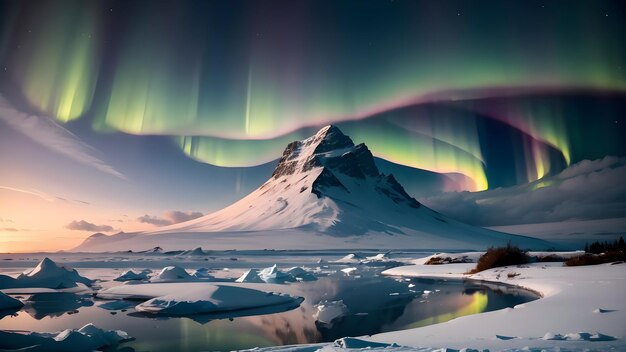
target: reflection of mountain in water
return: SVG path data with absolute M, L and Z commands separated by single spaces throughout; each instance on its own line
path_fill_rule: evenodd
M 46 317 L 58 317 L 64 315 L 62 314 L 73 312 L 79 308 L 91 306 L 94 304 L 90 296 L 80 295 L 72 293 L 37 293 L 30 296 L 24 301 L 25 305 L 22 309 L 35 319 L 40 320 Z
M 298 284 L 306 298 L 299 309 L 279 314 L 235 319 L 235 322 L 249 330 L 253 324 L 257 332 L 278 345 L 286 345 L 300 343 L 327 342 L 346 336 L 358 336 L 403 329 L 446 321 L 460 316 L 513 306 L 534 299 L 528 293 L 506 287 L 498 287 L 496 292 L 491 292 L 491 288 L 475 282 L 451 281 L 432 279 L 420 279 L 409 282 L 365 274 L 360 278 L 343 278 L 339 279 L 332 277 L 322 278 L 314 283 L 304 283 Z M 331 325 L 321 324 L 312 317 L 316 311 L 315 304 L 321 300 L 340 300 L 348 307 L 349 313 L 345 316 L 333 321 Z M 433 291 L 425 295 L 424 291 Z M 414 287 L 407 287 L 412 283 Z
M 17 312 L 21 310 L 21 308 L 13 308 L 9 309 L 1 309 L 0 312 L 0 319 L 4 318 L 4 317 L 16 314 Z

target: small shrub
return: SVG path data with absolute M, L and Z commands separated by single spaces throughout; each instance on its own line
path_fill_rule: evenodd
M 564 264 L 566 266 L 575 266 L 594 265 L 613 262 L 622 261 L 626 261 L 626 251 L 615 250 L 609 251 L 596 255 L 588 253 L 568 259 Z
M 544 256 L 537 256 L 535 257 L 537 262 L 564 262 L 566 259 L 563 257 L 552 254 Z
M 423 264 L 428 265 L 439 265 L 443 264 L 448 263 L 451 261 L 451 258 L 447 257 L 448 258 L 444 258 L 437 256 L 433 257 L 431 257 L 431 258 Z
M 470 259 L 466 257 L 468 256 L 452 257 L 446 257 L 434 256 L 436 257 L 431 257 L 429 260 L 424 263 L 424 265 L 432 265 L 451 264 L 466 263 L 470 263 L 473 261 Z
M 496 248 L 492 247 L 487 250 L 485 254 L 480 257 L 475 268 L 469 272 L 471 274 L 497 267 L 516 265 L 525 264 L 529 262 L 529 258 L 525 251 L 521 250 L 519 247 L 509 244 L 505 247 L 500 247 Z

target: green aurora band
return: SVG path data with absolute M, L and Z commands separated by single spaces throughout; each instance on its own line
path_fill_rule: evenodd
M 456 3 L 398 1 L 394 6 L 381 2 L 280 2 L 272 6 L 254 1 L 244 3 L 191 2 L 182 7 L 166 1 L 147 8 L 139 2 L 114 3 L 110 10 L 103 2 L 44 2 L 34 11 L 15 11 L 5 17 L 2 41 L 2 61 L 9 66 L 12 81 L 30 106 L 63 122 L 89 117 L 96 131 L 119 131 L 130 134 L 171 136 L 189 157 L 219 166 L 253 166 L 275 159 L 288 141 L 304 138 L 313 126 L 359 120 L 412 104 L 456 98 L 451 92 L 506 87 L 566 88 L 570 86 L 626 92 L 626 34 L 623 21 L 608 15 L 617 3 L 574 2 L 565 12 L 555 2 L 546 7 L 534 2 L 512 6 L 496 2 L 470 8 Z M 485 190 L 489 185 L 475 121 L 470 113 L 466 119 L 428 118 L 429 124 L 399 124 L 381 129 L 374 125 L 346 123 L 345 132 L 358 142 L 366 142 L 376 156 L 401 164 L 438 172 L 464 174 L 474 181 L 469 190 Z M 487 114 L 533 137 L 534 141 L 523 147 L 528 181 L 539 179 L 552 171 L 544 144 L 558 149 L 568 165 L 572 160 L 566 115 L 557 106 L 522 104 L 514 106 L 463 107 L 470 111 Z M 105 17 L 121 11 L 125 15 L 115 19 Z M 103 42 L 114 44 L 105 51 Z

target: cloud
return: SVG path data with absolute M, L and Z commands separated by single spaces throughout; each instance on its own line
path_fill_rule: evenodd
M 15 228 L 3 228 L 0 230 L 11 232 L 16 232 L 20 231 L 19 229 Z
M 35 196 L 49 202 L 54 202 L 55 198 L 55 197 L 49 195 L 43 192 L 33 189 L 22 189 L 13 187 L 5 186 L 0 186 L 0 189 L 5 190 L 21 193 Z
M 152 224 L 158 226 L 165 226 L 183 222 L 195 219 L 205 215 L 200 212 L 185 212 L 173 210 L 171 211 L 164 212 L 162 217 L 157 216 L 145 215 L 138 218 L 137 219 L 139 222 Z
M 15 130 L 20 132 L 32 140 L 46 147 L 51 150 L 67 157 L 75 161 L 95 168 L 101 171 L 125 180 L 126 177 L 98 157 L 98 151 L 82 141 L 75 135 L 57 123 L 51 118 L 27 114 L 18 110 L 2 96 L 0 94 L 0 119 L 6 123 Z
M 146 223 L 158 226 L 166 226 L 172 224 L 169 220 L 164 219 L 157 216 L 151 216 L 147 214 L 137 218 L 138 221 L 142 223 Z
M 82 231 L 99 232 L 109 232 L 114 230 L 113 227 L 106 225 L 98 225 L 82 220 L 78 221 L 73 221 L 66 226 L 67 229 L 74 230 Z
M 626 217 L 626 159 L 609 156 L 602 159 L 582 161 L 553 176 L 525 185 L 473 193 L 467 192 L 450 193 L 419 199 L 422 203 L 455 219 L 475 225 L 486 226 L 494 226 L 553 222 L 569 220 L 587 220 Z

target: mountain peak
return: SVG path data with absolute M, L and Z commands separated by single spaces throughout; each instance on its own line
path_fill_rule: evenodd
M 348 136 L 344 135 L 340 129 L 333 125 L 328 125 L 319 130 L 315 135 L 301 141 L 295 141 L 289 144 L 284 151 L 277 167 L 272 175 L 273 178 L 309 171 L 314 167 L 318 167 L 323 166 L 320 159 L 340 155 L 355 147 L 354 143 Z
M 391 175 L 387 176 L 381 174 L 376 165 L 372 153 L 365 144 L 354 145 L 353 141 L 334 125 L 328 125 L 319 130 L 315 135 L 303 140 L 290 143 L 285 150 L 269 182 L 279 179 L 289 187 L 294 183 L 299 183 L 298 178 L 303 181 L 315 169 L 319 170 L 312 177 L 311 185 L 299 186 L 302 191 L 308 189 L 319 198 L 332 194 L 332 198 L 342 197 L 353 192 L 363 193 L 365 189 L 373 190 L 378 193 L 398 204 L 404 204 L 416 209 L 421 205 L 416 200 L 406 193 L 402 186 Z M 296 178 L 292 177 L 299 174 L 303 175 Z M 268 182 L 263 187 L 269 187 Z
M 339 149 L 354 147 L 354 142 L 337 127 L 333 125 L 328 125 L 319 130 L 315 135 L 301 142 L 305 144 L 310 143 L 317 146 L 314 149 L 314 154 L 324 153 Z

